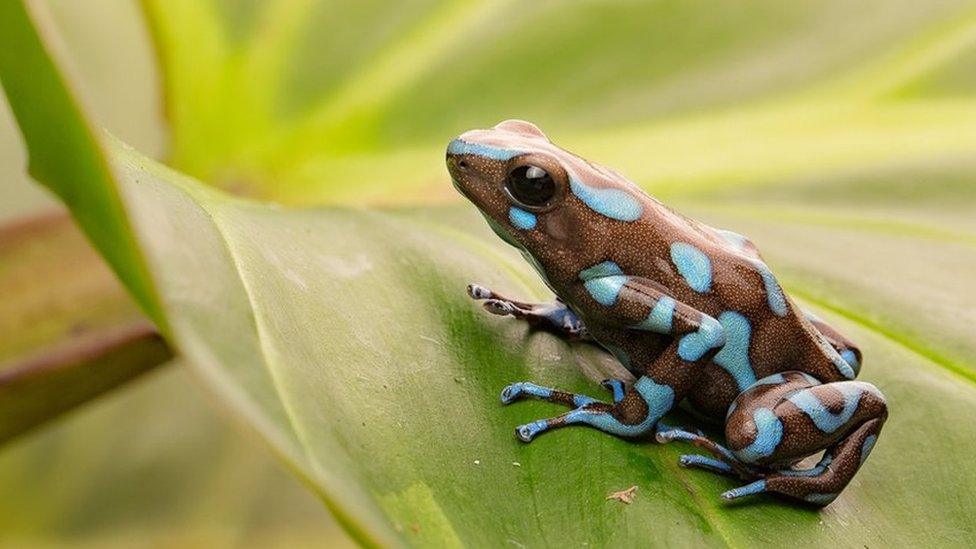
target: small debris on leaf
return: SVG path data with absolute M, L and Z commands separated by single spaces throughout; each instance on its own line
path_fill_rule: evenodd
M 521 467 L 521 464 L 518 462 L 512 462 L 512 465 L 516 467 Z
M 481 461 L 479 460 L 474 460 L 473 464 L 474 463 L 476 465 L 480 465 L 481 463 Z
M 635 485 L 625 490 L 612 493 L 605 498 L 607 500 L 616 500 L 621 502 L 625 504 L 631 504 L 635 497 L 638 486 Z

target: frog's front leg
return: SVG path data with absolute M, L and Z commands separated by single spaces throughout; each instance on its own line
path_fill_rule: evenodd
M 507 404 L 524 397 L 538 398 L 575 407 L 571 411 L 556 417 L 532 422 L 518 427 L 515 434 L 526 443 L 542 432 L 567 425 L 587 425 L 621 437 L 638 437 L 652 433 L 661 419 L 683 395 L 692 381 L 694 374 L 725 342 L 723 328 L 716 320 L 675 300 L 659 291 L 657 285 L 634 276 L 624 280 L 587 280 L 587 290 L 595 295 L 602 308 L 595 313 L 602 326 L 625 330 L 648 331 L 673 336 L 672 341 L 652 364 L 636 365 L 644 374 L 625 392 L 619 381 L 604 382 L 615 394 L 615 403 L 604 403 L 582 395 L 577 395 L 524 382 L 509 385 L 502 393 L 502 401 Z M 599 284 L 606 284 L 608 289 L 600 288 Z M 612 290 L 613 300 L 608 298 Z
M 613 393 L 613 403 L 608 403 L 583 395 L 570 393 L 525 382 L 512 383 L 502 391 L 502 403 L 509 404 L 525 397 L 533 397 L 573 407 L 571 411 L 552 418 L 538 420 L 516 427 L 515 435 L 524 442 L 530 442 L 539 434 L 552 429 L 569 425 L 588 425 L 608 433 L 624 437 L 638 437 L 650 433 L 660 419 L 674 404 L 675 392 L 670 386 L 656 382 L 646 376 L 641 376 L 630 389 L 625 389 L 621 380 L 606 380 L 602 384 Z
M 509 316 L 526 321 L 531 327 L 544 329 L 571 340 L 589 340 L 584 324 L 574 312 L 564 303 L 558 299 L 550 303 L 528 303 L 519 301 L 502 296 L 487 288 L 473 284 L 467 286 L 467 295 L 476 300 L 483 300 L 483 306 L 488 312 L 501 316 Z

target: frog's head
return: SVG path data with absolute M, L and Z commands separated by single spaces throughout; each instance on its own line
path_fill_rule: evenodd
M 552 261 L 561 261 L 554 256 L 579 256 L 581 252 L 601 253 L 596 247 L 604 246 L 612 239 L 604 232 L 641 219 L 646 196 L 626 179 L 612 171 L 589 162 L 554 145 L 538 127 L 526 121 L 507 120 L 490 129 L 468 131 L 450 143 L 447 149 L 447 166 L 456 188 L 478 208 L 501 238 L 531 255 L 545 266 Z
M 450 143 L 447 150 L 447 166 L 456 188 L 478 208 L 498 235 L 507 242 L 524 249 L 526 245 L 526 232 L 540 230 L 540 217 L 547 217 L 560 207 L 565 200 L 569 189 L 568 175 L 559 158 L 560 152 L 536 126 L 528 122 L 517 120 L 507 120 L 488 130 L 473 130 L 465 133 Z

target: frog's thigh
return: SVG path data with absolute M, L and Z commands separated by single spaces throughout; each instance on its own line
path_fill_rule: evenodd
M 825 504 L 832 500 L 851 479 L 866 459 L 887 417 L 887 409 L 884 397 L 877 388 L 866 382 L 850 381 L 821 384 L 815 379 L 801 372 L 787 372 L 760 380 L 737 398 L 726 424 L 726 436 L 733 454 L 745 463 L 765 465 L 778 470 L 766 477 L 764 490 L 788 495 L 819 504 Z M 797 472 L 784 466 L 822 450 L 827 450 L 819 466 Z

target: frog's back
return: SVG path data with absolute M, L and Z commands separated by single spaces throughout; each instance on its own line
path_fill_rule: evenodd
M 688 396 L 688 402 L 697 410 L 717 420 L 724 419 L 729 406 L 735 397 L 757 381 L 768 376 L 788 371 L 800 371 L 811 375 L 823 382 L 840 381 L 854 378 L 856 373 L 831 345 L 799 306 L 787 294 L 752 242 L 743 235 L 697 223 L 697 231 L 709 243 L 700 243 L 712 266 L 715 297 L 700 304 L 704 311 L 718 319 L 726 331 L 727 342 L 709 364 Z
M 855 374 L 807 317 L 806 313 L 792 301 L 762 258 L 756 246 L 745 235 L 714 228 L 684 216 L 634 188 L 634 192 L 646 197 L 644 219 L 616 233 L 608 228 L 607 240 L 614 243 L 607 256 L 621 258 L 625 272 L 649 278 L 661 284 L 676 299 L 717 319 L 725 330 L 727 342 L 706 367 L 687 399 L 697 411 L 721 420 L 735 397 L 763 377 L 786 371 L 803 371 L 825 382 L 852 379 Z M 649 351 L 662 348 L 659 336 L 649 334 L 645 337 Z

